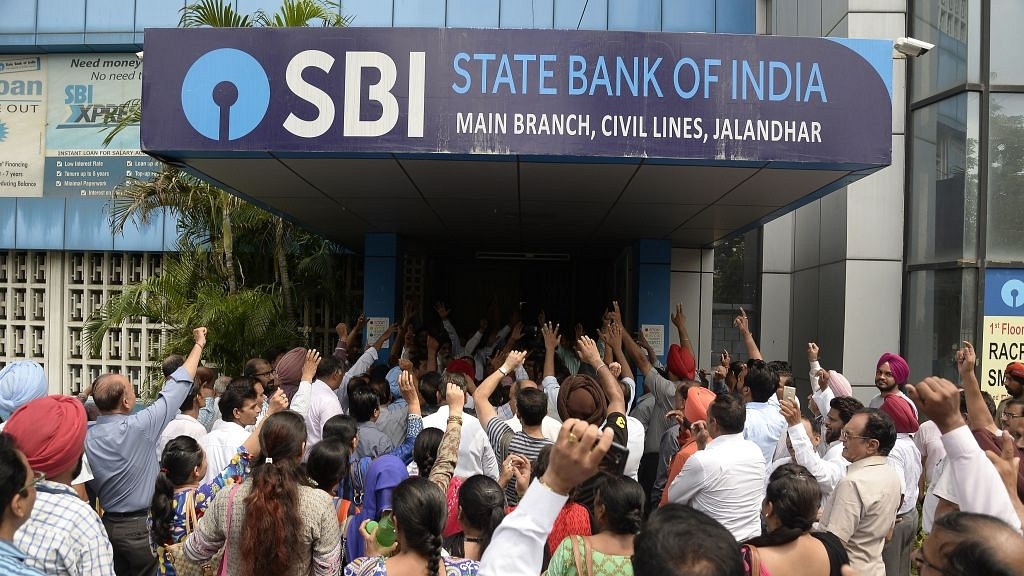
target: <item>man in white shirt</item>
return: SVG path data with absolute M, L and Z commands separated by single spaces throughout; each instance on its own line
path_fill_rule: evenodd
M 257 394 L 251 378 L 241 376 L 230 383 L 221 398 L 219 403 L 222 419 L 216 422 L 213 428 L 200 442 L 206 454 L 207 460 L 207 472 L 203 482 L 208 482 L 221 473 L 250 434 L 244 427 L 255 425 L 261 406 L 257 402 Z
M 497 480 L 500 473 L 498 463 L 486 434 L 476 417 L 463 412 L 462 419 L 462 433 L 460 439 L 459 454 L 454 474 L 464 479 L 477 474 L 483 474 Z M 422 418 L 424 428 L 446 429 L 450 412 L 442 388 L 433 390 L 434 396 L 430 403 L 438 406 L 435 413 Z M 449 381 L 464 389 L 466 375 L 459 373 L 446 374 Z M 442 381 L 441 385 L 446 386 L 447 382 Z
M 922 457 L 911 435 L 917 432 L 919 427 L 916 414 L 911 407 L 910 402 L 897 395 L 889 395 L 884 400 L 880 409 L 892 418 L 897 434 L 896 442 L 888 457 L 888 464 L 901 475 L 902 498 L 892 536 L 887 540 L 882 554 L 887 576 L 910 576 L 911 554 L 918 529 L 918 516 L 916 507 L 919 493 L 919 483 L 922 472 Z
M 208 433 L 205 427 L 198 419 L 199 411 L 205 404 L 205 399 L 200 393 L 200 387 L 196 381 L 179 408 L 180 412 L 163 430 L 158 441 L 158 456 L 169 441 L 179 436 L 189 436 L 200 442 Z
M 688 504 L 719 522 L 740 542 L 761 534 L 760 510 L 764 495 L 766 464 L 761 448 L 753 442 L 742 438 L 747 412 L 739 400 L 729 395 L 721 395 L 709 406 L 707 432 L 712 439 L 703 450 L 698 450 L 687 461 L 669 488 L 668 502 Z
M 842 456 L 843 444 L 840 438 L 842 429 L 857 411 L 863 408 L 861 402 L 851 397 L 838 397 L 832 399 L 826 420 L 826 440 L 828 447 L 823 458 L 813 447 L 804 427 L 801 423 L 800 409 L 786 401 L 782 401 L 782 412 L 789 426 L 788 434 L 793 450 L 794 461 L 808 469 L 817 481 L 822 492 L 823 501 L 830 496 L 838 483 L 845 475 L 849 462 Z
M 334 358 L 329 356 L 320 359 L 311 387 L 310 405 L 304 416 L 307 432 L 306 450 L 304 456 L 308 456 L 313 446 L 320 442 L 324 423 L 332 417 L 343 413 L 341 404 L 335 392 L 341 385 L 343 376 L 341 364 Z
M 754 359 L 747 362 L 748 369 L 741 390 L 745 404 L 746 414 L 743 432 L 744 438 L 755 443 L 762 450 L 762 457 L 765 462 L 771 462 L 783 430 L 786 428 L 786 422 L 779 410 L 778 405 L 770 402 L 778 387 L 779 379 L 778 374 L 763 361 Z
M 906 387 L 908 394 L 919 402 L 927 416 L 937 424 L 947 456 L 945 463 L 959 493 L 958 503 L 961 511 L 949 513 L 935 520 L 934 530 L 914 554 L 918 565 L 949 576 L 964 576 L 976 574 L 1015 574 L 1024 563 L 1024 541 L 1021 537 L 1021 521 L 1015 511 L 1010 496 L 997 471 L 972 435 L 958 409 L 959 393 L 957 386 L 944 379 L 930 377 L 915 385 Z M 973 349 L 970 369 L 973 373 Z

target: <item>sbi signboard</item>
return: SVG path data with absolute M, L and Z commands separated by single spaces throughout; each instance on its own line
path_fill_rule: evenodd
M 146 31 L 142 141 L 147 152 L 247 154 L 268 151 L 299 153 L 413 153 L 510 154 L 661 158 L 691 160 L 796 162 L 857 168 L 889 164 L 891 145 L 891 43 L 885 41 L 692 34 L 533 30 L 305 28 L 295 29 L 156 29 Z

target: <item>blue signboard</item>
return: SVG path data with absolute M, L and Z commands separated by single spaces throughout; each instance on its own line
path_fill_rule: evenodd
M 977 351 L 981 366 L 982 387 L 998 401 L 1007 396 L 1007 392 L 1003 385 L 1003 369 L 1011 362 L 1024 361 L 1024 269 L 1004 269 L 988 268 L 985 272 L 985 289 L 982 345 Z
M 261 155 L 271 151 L 300 155 L 330 153 L 503 154 L 652 158 L 729 162 L 771 161 L 853 168 L 888 165 L 891 152 L 891 42 L 765 36 L 587 31 L 390 28 L 298 29 L 155 29 L 146 31 L 142 149 L 156 154 Z

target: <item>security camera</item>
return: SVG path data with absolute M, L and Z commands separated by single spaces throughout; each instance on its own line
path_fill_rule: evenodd
M 907 37 L 902 37 L 895 40 L 894 47 L 896 51 L 909 57 L 918 57 L 933 49 L 935 45 L 918 39 Z

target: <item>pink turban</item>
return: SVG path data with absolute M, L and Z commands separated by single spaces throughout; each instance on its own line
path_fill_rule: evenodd
M 693 380 L 696 374 L 695 371 L 696 363 L 691 351 L 676 344 L 672 344 L 669 349 L 667 360 L 667 368 L 677 377 L 688 380 Z
M 852 387 L 848 379 L 840 373 L 833 370 L 829 370 L 829 376 L 828 385 L 836 397 L 853 397 Z
M 906 361 L 900 356 L 896 354 L 887 352 L 880 357 L 876 365 L 876 368 L 888 363 L 897 385 L 902 385 L 906 383 L 910 374 L 910 370 Z
M 84 450 L 84 442 L 87 426 L 86 412 L 82 402 L 73 397 L 61 395 L 50 395 L 31 401 L 14 412 L 3 431 L 13 436 L 33 471 L 43 472 L 48 477 L 54 477 L 75 467 Z
M 894 393 L 886 396 L 880 409 L 891 417 L 895 424 L 896 432 L 909 434 L 916 433 L 919 428 L 918 419 L 913 407 L 906 399 Z
M 707 412 L 710 405 L 716 398 L 715 393 L 708 389 L 698 386 L 693 386 L 688 388 L 684 410 L 684 414 L 686 418 L 691 424 L 698 421 L 707 420 Z

